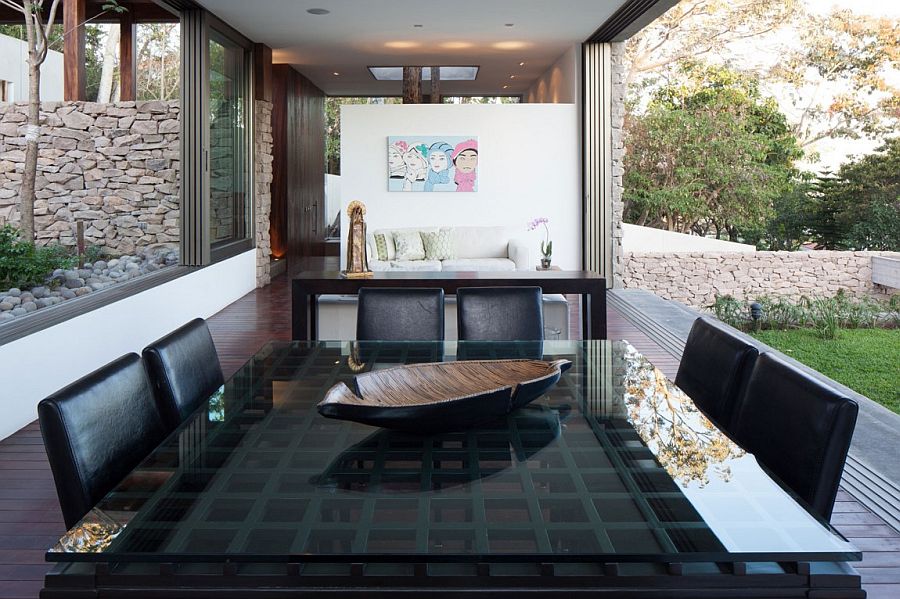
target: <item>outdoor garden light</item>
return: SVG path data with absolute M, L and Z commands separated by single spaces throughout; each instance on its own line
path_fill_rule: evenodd
M 763 309 L 762 305 L 758 302 L 753 302 L 750 306 L 750 311 L 751 317 L 754 322 L 758 321 L 762 318 L 763 314 Z

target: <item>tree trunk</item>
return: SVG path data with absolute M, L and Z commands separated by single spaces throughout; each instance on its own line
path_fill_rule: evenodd
M 106 103 L 110 102 L 113 91 L 116 57 L 119 46 L 120 34 L 120 27 L 115 25 L 110 27 L 104 48 L 102 67 L 98 93 L 96 101 L 100 103 Z
M 24 239 L 31 241 L 35 239 L 34 213 L 36 176 L 38 153 L 38 140 L 40 129 L 40 70 L 34 50 L 29 49 L 29 99 L 26 126 L 26 145 L 24 171 L 20 191 L 21 232 Z

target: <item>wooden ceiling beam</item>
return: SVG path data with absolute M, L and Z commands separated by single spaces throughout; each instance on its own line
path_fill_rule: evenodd
M 151 1 L 141 1 L 131 2 L 123 0 L 119 3 L 126 7 L 132 16 L 132 20 L 136 23 L 178 23 L 180 18 Z M 90 23 L 119 23 L 119 15 L 113 11 L 97 17 L 103 10 L 103 0 L 86 0 L 85 13 L 85 19 L 93 19 Z M 22 15 L 10 8 L 0 5 L 0 24 L 23 24 Z M 63 1 L 57 12 L 57 22 L 61 23 L 64 17 L 65 5 Z M 49 14 L 51 0 L 44 0 L 44 14 Z

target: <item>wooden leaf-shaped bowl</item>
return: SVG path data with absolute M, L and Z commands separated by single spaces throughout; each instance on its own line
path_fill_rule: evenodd
M 426 432 L 462 430 L 496 419 L 535 400 L 557 383 L 562 373 L 572 366 L 569 360 L 562 359 L 550 362 L 538 360 L 496 360 L 445 362 L 410 365 L 365 373 L 354 378 L 355 391 L 342 382 L 333 386 L 316 408 L 322 416 L 411 432 Z

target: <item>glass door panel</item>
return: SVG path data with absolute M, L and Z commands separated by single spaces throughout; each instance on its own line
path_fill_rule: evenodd
M 209 212 L 210 240 L 213 248 L 249 237 L 250 193 L 247 94 L 248 87 L 247 50 L 211 28 L 209 35 L 209 150 L 208 159 L 209 181 Z

